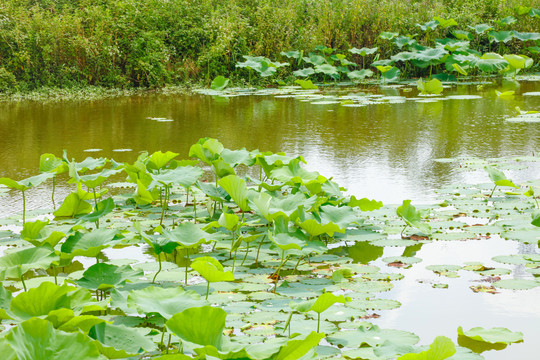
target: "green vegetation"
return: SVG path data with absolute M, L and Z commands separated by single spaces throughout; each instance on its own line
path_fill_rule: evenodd
M 438 38 L 454 38 L 454 42 L 441 44 L 439 51 L 455 53 L 466 42 L 481 55 L 494 51 L 507 56 L 501 60 L 483 56 L 478 67 L 492 71 L 504 69 L 509 62 L 516 71 L 528 65 L 528 60 L 519 59 L 518 55 L 537 56 L 539 51 L 537 32 L 540 20 L 535 0 L 431 1 L 428 6 L 423 1 L 327 0 L 282 0 L 276 1 L 224 0 L 119 1 L 7 0 L 0 3 L 0 93 L 29 92 L 38 89 L 72 89 L 80 93 L 86 87 L 98 87 L 90 93 L 108 93 L 103 88 L 159 88 L 169 85 L 204 82 L 206 86 L 219 75 L 230 77 L 233 84 L 251 83 L 252 73 L 285 79 L 294 71 L 296 76 L 309 76 L 310 72 L 299 66 L 311 62 L 313 72 L 323 79 L 332 79 L 345 71 L 352 80 L 370 75 L 361 71 L 374 59 L 389 59 L 402 49 L 409 49 L 419 46 L 434 46 Z M 410 61 L 404 53 L 391 61 L 403 61 L 402 75 L 429 75 L 435 66 L 440 66 L 440 57 L 428 52 Z M 388 68 L 389 63 L 380 63 L 378 69 L 384 72 L 386 81 L 399 76 L 398 67 Z M 407 64 L 412 61 L 430 70 L 412 72 Z M 222 79 L 213 84 L 216 89 L 222 88 L 228 84 Z M 448 63 L 451 69 L 463 74 L 463 70 Z M 323 51 L 323 63 L 317 48 Z M 336 49 L 332 54 L 323 49 Z
M 0 319 L 10 325 L 0 328 L 0 348 L 4 359 L 64 359 L 59 354 L 84 359 L 152 358 L 161 359 L 287 359 L 339 357 L 397 359 L 482 359 L 482 351 L 501 350 L 514 343 L 524 341 L 524 334 L 500 327 L 457 329 L 457 345 L 449 338 L 438 336 L 429 347 L 416 345 L 420 338 L 407 330 L 383 329 L 364 320 L 376 317 L 372 310 L 387 311 L 401 306 L 396 300 L 377 298 L 377 293 L 390 290 L 403 275 L 397 272 L 386 273 L 371 263 L 383 256 L 383 248 L 404 248 L 402 255 L 381 258 L 385 266 L 406 270 L 423 260 L 414 256 L 424 245 L 441 241 L 476 239 L 483 234 L 497 234 L 524 244 L 538 244 L 536 189 L 537 180 L 519 187 L 506 178 L 500 169 L 505 163 L 490 164 L 476 159 L 440 159 L 446 162 L 463 162 L 460 168 L 470 166 L 485 169 L 497 188 L 484 184 L 442 189 L 443 205 L 415 207 L 406 199 L 400 207 L 386 206 L 377 201 L 346 196 L 339 185 L 315 171 L 303 169 L 304 159 L 279 153 L 226 149 L 217 139 L 203 138 L 191 147 L 190 156 L 199 160 L 178 160 L 179 153 L 169 152 L 142 153 L 132 165 L 104 158 L 77 160 L 46 154 L 41 158 L 42 181 L 2 179 L 3 183 L 17 191 L 22 185 L 39 186 L 62 168 L 69 168 L 69 181 L 74 188 L 57 210 L 43 209 L 2 219 L 1 242 L 7 247 L 0 259 Z M 523 253 L 495 256 L 494 262 L 523 266 L 532 279 L 512 278 L 498 279 L 490 286 L 470 287 L 474 292 L 525 291 L 539 286 L 540 255 Z M 458 277 L 458 271 L 469 271 L 480 276 L 511 275 L 511 269 L 486 267 L 469 261 L 466 265 L 433 265 L 426 267 L 440 276 Z M 107 187 L 122 173 L 127 176 L 123 193 L 108 197 Z M 458 219 L 464 214 L 490 223 L 472 227 Z M 116 251 L 126 252 L 125 259 L 109 257 Z M 496 186 L 515 188 L 516 192 L 506 193 Z M 236 254 L 245 251 L 242 262 L 237 265 Z M 249 242 L 257 242 L 256 251 L 250 251 Z M 49 218 L 44 221 L 33 219 L 37 214 Z M 449 285 L 433 284 L 442 292 Z M 212 166 L 205 174 L 200 165 Z M 258 180 L 244 173 L 259 174 Z

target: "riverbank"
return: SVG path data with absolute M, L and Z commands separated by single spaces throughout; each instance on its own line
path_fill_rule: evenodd
M 534 0 L 519 1 L 434 1 L 316 0 L 281 0 L 277 2 L 266 0 L 205 0 L 195 2 L 191 0 L 99 1 L 25 1 L 5 0 L 0 6 L 0 93 L 32 94 L 36 89 L 45 94 L 50 88 L 73 89 L 92 87 L 110 89 L 157 88 L 188 83 L 200 83 L 208 85 L 215 76 L 224 75 L 233 79 L 236 85 L 247 83 L 248 71 L 236 69 L 236 64 L 244 60 L 243 55 L 265 56 L 275 61 L 288 61 L 279 53 L 296 49 L 307 53 L 322 45 L 344 52 L 354 47 L 378 47 L 382 58 L 390 54 L 394 44 L 379 36 L 384 32 L 415 35 L 419 43 L 444 35 L 448 30 L 442 26 L 424 33 L 419 25 L 432 21 L 435 16 L 456 21 L 456 29 L 469 30 L 468 25 L 490 23 L 497 30 L 532 32 L 538 29 L 539 19 L 526 7 L 536 5 Z M 504 53 L 522 53 L 526 45 L 516 39 L 504 43 Z M 472 38 L 480 51 L 485 52 L 491 45 Z M 513 15 L 517 20 L 509 24 L 495 22 Z M 279 78 L 287 78 L 291 69 L 280 69 Z

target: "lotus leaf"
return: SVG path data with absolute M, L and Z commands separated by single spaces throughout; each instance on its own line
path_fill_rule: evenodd
M 223 337 L 223 331 L 225 327 L 225 321 L 227 314 L 223 309 L 206 306 L 202 307 L 193 307 L 176 314 L 166 322 L 167 328 L 177 336 L 183 340 L 191 342 L 202 346 L 211 345 L 220 350 Z
M 89 331 L 89 337 L 98 340 L 94 343 L 100 348 L 100 352 L 110 359 L 119 359 L 137 355 L 145 351 L 151 351 L 157 346 L 148 338 L 140 334 L 136 329 L 127 327 L 120 325 L 113 325 L 103 322 L 95 325 Z
M 76 233 L 68 237 L 61 247 L 62 257 L 67 257 L 71 258 L 75 256 L 79 256 L 96 257 L 101 251 L 101 250 L 113 245 L 115 242 L 118 231 L 114 229 L 97 229 L 87 233 L 76 232 Z
M 318 345 L 322 338 L 326 335 L 322 333 L 311 332 L 305 339 L 299 340 L 292 340 L 288 341 L 286 345 L 282 347 L 280 351 L 274 359 L 277 360 L 296 360 L 301 358 L 305 355 L 314 347 Z
M 71 358 L 81 360 L 93 360 L 99 358 L 99 352 L 95 344 L 87 337 L 81 333 L 74 333 L 70 334 L 54 329 L 52 323 L 46 320 L 36 318 L 32 318 L 21 323 L 7 334 L 5 338 L 7 342 L 17 355 L 18 360 L 33 360 L 37 359 L 58 360 L 63 360 Z
M 428 350 L 417 353 L 412 353 L 406 354 L 398 358 L 398 360 L 441 360 L 448 359 L 456 353 L 456 349 L 454 344 L 449 338 L 442 336 L 438 336 L 430 346 Z
M 34 317 L 48 315 L 51 311 L 63 308 L 74 309 L 78 307 L 82 307 L 82 305 L 91 301 L 91 296 L 87 290 L 65 285 L 59 286 L 49 282 L 44 282 L 36 288 L 30 289 L 26 292 L 21 293 L 11 300 L 10 311 L 16 316 L 25 320 Z
M 519 342 L 523 341 L 523 334 L 520 332 L 513 332 L 508 329 L 499 327 L 488 329 L 477 327 L 473 328 L 468 331 L 463 331 L 463 328 L 461 326 L 457 328 L 458 335 L 466 336 L 474 340 L 487 342 L 490 343 L 502 343 L 507 344 Z
M 218 76 L 212 81 L 211 86 L 210 86 L 212 90 L 221 91 L 223 91 L 229 84 L 229 79 L 224 77 L 224 76 L 219 75 L 221 76 Z
M 84 288 L 92 290 L 108 290 L 115 287 L 137 279 L 144 275 L 142 271 L 133 270 L 130 265 L 119 266 L 103 263 L 99 263 L 91 266 L 83 273 L 83 277 L 76 281 L 74 283 Z
M 140 290 L 134 290 L 130 292 L 127 298 L 127 304 L 129 308 L 136 309 L 140 314 L 157 313 L 167 319 L 180 312 L 186 309 L 202 305 L 207 305 L 206 301 L 202 300 L 198 294 L 193 291 L 186 291 L 180 287 L 168 288 L 164 288 L 151 286 Z

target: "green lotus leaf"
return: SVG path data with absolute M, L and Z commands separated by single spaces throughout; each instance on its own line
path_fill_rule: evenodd
M 0 283 L 0 320 L 3 319 L 12 319 L 12 317 L 7 313 L 10 309 L 10 305 L 12 298 L 12 294 L 7 289 L 2 286 L 2 283 Z
M 494 53 L 486 53 L 481 57 L 472 62 L 476 67 L 485 72 L 492 72 L 499 71 L 504 69 L 508 66 L 508 62 L 504 58 L 498 54 Z
M 398 358 L 398 360 L 441 360 L 448 359 L 456 353 L 456 349 L 454 344 L 449 338 L 442 336 L 437 336 L 428 350 L 417 353 L 412 353 L 406 354 Z
M 280 55 L 285 56 L 288 58 L 290 58 L 299 59 L 302 55 L 303 51 L 290 51 L 286 52 L 282 51 L 281 53 L 280 51 Z
M 391 57 L 392 60 L 398 62 L 396 61 L 401 61 L 403 62 L 412 60 L 416 59 L 416 54 L 415 52 L 403 51 L 405 52 L 401 52 L 392 56 Z
M 120 325 L 113 325 L 103 322 L 102 322 L 93 326 L 88 333 L 89 337 L 96 340 L 95 344 L 96 344 L 102 354 L 106 356 L 110 359 L 119 359 L 137 355 L 146 351 L 150 351 L 156 348 L 156 345 L 148 338 L 142 335 L 135 329 Z
M 171 186 L 174 184 L 178 184 L 185 188 L 188 188 L 195 184 L 202 175 L 203 171 L 200 167 L 188 166 L 182 166 L 174 169 L 170 169 L 162 170 L 159 174 L 155 174 L 152 176 L 154 181 L 148 186 L 148 189 L 151 190 L 156 186 L 161 187 L 161 185 Z
M 417 44 L 417 41 L 411 37 L 409 36 L 399 36 L 394 39 L 393 40 L 394 44 L 400 49 L 401 49 L 405 46 L 411 46 Z
M 329 205 L 324 205 L 319 208 L 319 213 L 322 223 L 334 223 L 340 226 L 344 230 L 352 223 L 359 221 L 359 217 L 350 206 L 345 205 L 340 207 Z
M 315 70 L 316 73 L 323 73 L 326 75 L 338 75 L 337 68 L 329 64 L 322 64 L 320 65 L 316 65 L 314 70 Z
M 533 8 L 528 12 L 529 16 L 533 17 L 540 18 L 540 9 Z
M 496 32 L 491 30 L 488 34 L 490 38 L 494 41 L 498 43 L 501 43 L 499 42 L 505 43 L 513 39 L 514 35 L 512 31 L 502 31 Z
M 79 176 L 75 170 L 72 171 L 74 163 L 70 163 L 70 175 L 72 178 L 69 182 L 75 183 L 79 182 L 83 184 L 87 187 L 92 189 L 97 187 L 103 184 L 108 178 L 121 172 L 123 169 L 104 169 L 99 173 Z
M 470 41 L 464 40 L 460 40 L 454 39 L 447 38 L 443 39 L 437 39 L 435 40 L 438 47 L 441 47 L 446 50 L 452 52 L 461 51 L 459 52 L 464 52 L 468 50 L 470 45 Z
M 23 225 L 23 229 L 20 234 L 21 238 L 29 242 L 35 246 L 41 246 L 46 244 L 52 247 L 56 246 L 60 240 L 66 236 L 64 232 L 58 231 L 54 231 L 52 226 L 48 228 L 49 220 L 43 221 L 37 220 L 33 222 L 27 222 Z
M 505 280 L 500 280 L 493 283 L 493 287 L 499 288 L 515 290 L 525 290 L 534 288 L 540 286 L 540 282 L 534 280 L 520 279 L 503 279 Z
M 101 201 L 96 204 L 96 210 L 89 214 L 79 217 L 79 220 L 83 221 L 94 222 L 113 211 L 115 206 L 114 200 L 112 198 L 108 198 Z
M 191 267 L 201 275 L 208 282 L 235 281 L 233 273 L 229 271 L 225 272 L 220 262 L 215 259 L 211 257 L 206 256 L 197 258 L 192 262 Z
M 536 32 L 523 32 L 513 31 L 514 37 L 522 41 L 535 41 L 540 40 L 540 33 Z
M 509 25 L 513 24 L 518 21 L 517 20 L 514 16 L 508 16 L 500 20 L 496 20 L 495 22 L 500 26 Z
M 210 138 L 201 138 L 198 142 L 190 147 L 189 154 L 190 157 L 195 157 L 201 160 L 207 164 L 212 166 L 212 161 L 217 159 L 224 148 L 222 144 L 218 140 Z
M 148 235 L 144 234 L 142 237 L 146 243 L 152 247 L 156 255 L 163 253 L 171 254 L 179 245 L 173 238 L 156 235 Z
M 199 181 L 197 181 L 196 186 L 207 196 L 212 200 L 221 202 L 222 201 L 227 201 L 231 198 L 230 197 L 225 190 L 212 184 Z
M 252 166 L 255 162 L 255 157 L 258 153 L 258 151 L 249 151 L 244 148 L 239 150 L 235 150 L 223 149 L 220 155 L 223 160 L 228 164 L 233 167 L 242 164 L 248 166 Z
M 35 247 L 24 249 L 16 252 L 12 252 L 1 257 L 0 258 L 0 277 L 2 280 L 6 278 L 13 278 L 20 279 L 29 269 L 47 269 L 54 262 L 58 261 L 60 259 L 49 246 L 45 245 L 46 246 Z
M 112 246 L 117 235 L 118 231 L 114 229 L 97 229 L 85 234 L 78 232 L 68 237 L 61 247 L 62 256 L 70 257 L 79 256 L 95 257 L 100 253 L 102 249 Z
M 330 292 L 325 292 L 316 299 L 305 301 L 298 303 L 291 303 L 290 306 L 291 308 L 300 312 L 304 312 L 313 311 L 320 314 L 326 310 L 331 306 L 336 303 L 342 303 L 344 304 L 348 301 L 350 301 L 350 298 L 346 298 L 342 295 L 337 296 Z
M 410 205 L 411 200 L 404 200 L 402 205 L 397 208 L 397 215 L 403 219 L 408 226 L 414 227 L 418 229 L 424 233 L 431 233 L 431 229 L 430 225 L 422 222 L 421 221 L 420 213 L 416 209 L 414 206 Z
M 316 66 L 325 64 L 326 63 L 326 59 L 323 56 L 310 53 L 309 56 L 310 57 L 303 57 L 303 60 L 306 62 Z
M 381 201 L 371 200 L 370 200 L 366 198 L 358 199 L 353 195 L 347 204 L 350 207 L 358 207 L 363 211 L 371 211 L 379 209 L 384 205 Z
M 464 336 L 468 337 L 474 340 L 486 342 L 494 344 L 499 343 L 509 344 L 523 341 L 523 334 L 520 332 L 513 332 L 506 328 L 496 327 L 497 328 L 486 329 L 481 327 L 477 327 L 473 328 L 468 331 L 463 331 L 463 329 L 460 325 L 457 330 L 458 334 Z
M 315 74 L 315 70 L 311 67 L 306 68 L 294 71 L 293 75 L 297 77 L 307 77 L 311 75 Z M 300 80 L 295 80 L 295 83 L 299 84 L 302 88 L 303 89 L 319 89 L 309 80 L 304 81 Z M 311 86 L 308 86 L 309 83 L 311 83 Z
M 453 26 L 457 26 L 459 24 L 452 18 L 448 19 L 444 19 L 438 16 L 436 16 L 432 19 L 438 22 L 441 27 L 446 28 Z
M 432 31 L 436 29 L 439 25 L 440 24 L 439 21 L 435 20 L 433 20 L 422 24 L 415 24 L 423 31 Z
M 17 359 L 22 360 L 34 360 L 38 359 L 57 360 L 73 359 L 82 360 L 93 360 L 98 359 L 100 354 L 96 345 L 85 335 L 81 333 L 67 333 L 54 329 L 52 323 L 46 320 L 36 318 L 32 318 L 21 323 L 7 334 L 5 338 L 8 343 L 17 355 Z
M 52 322 L 55 328 L 67 332 L 78 332 L 79 330 L 86 334 L 87 334 L 94 325 L 105 322 L 105 319 L 101 318 L 91 315 L 86 315 L 74 316 L 72 310 L 68 309 L 58 309 L 50 312 L 46 319 Z M 58 313 L 70 311 L 72 316 L 68 317 L 60 318 L 56 316 Z
M 284 183 L 305 184 L 311 181 L 318 181 L 316 182 L 324 183 L 327 179 L 322 176 L 317 172 L 310 172 L 300 166 L 299 161 L 292 161 L 285 165 L 274 169 L 270 171 L 270 177 L 271 179 L 280 181 Z
M 348 73 L 347 74 L 348 77 L 352 80 L 362 80 L 367 77 L 371 77 L 374 75 L 373 71 L 372 71 L 368 69 L 362 69 L 360 70 L 355 70 Z
M 447 57 L 448 53 L 445 49 L 439 47 L 435 48 L 428 48 L 424 50 L 418 51 L 415 54 L 415 58 L 412 60 L 413 64 L 422 68 L 432 65 L 436 65 L 444 62 L 445 57 Z
M 393 39 L 399 35 L 399 33 L 391 32 L 383 32 L 378 36 L 382 39 L 388 40 L 392 40 Z
M 473 30 L 479 35 L 481 35 L 487 31 L 492 29 L 492 26 L 487 24 L 477 24 L 479 25 L 472 26 L 468 26 L 469 28 Z
M 383 74 L 389 71 L 394 67 L 390 65 L 376 65 L 375 67 Z
M 155 152 L 148 158 L 146 166 L 149 171 L 155 170 L 159 170 L 163 168 L 172 160 L 177 156 L 180 154 L 176 153 L 173 152 L 169 151 L 168 151 L 164 153 L 160 151 L 156 151 L 158 152 Z
M 17 181 L 11 179 L 6 177 L 0 178 L 0 185 L 4 185 L 10 188 L 19 190 L 24 191 L 34 187 L 38 186 L 45 181 L 55 176 L 53 173 L 43 173 L 38 175 Z
M 236 175 L 229 175 L 217 181 L 220 187 L 221 186 L 231 197 L 240 208 L 243 211 L 249 211 L 250 209 L 248 203 L 248 189 L 245 181 Z
M 314 219 L 307 219 L 300 222 L 298 222 L 298 227 L 299 226 L 311 236 L 318 236 L 322 234 L 327 234 L 333 237 L 335 232 L 343 233 L 346 231 L 338 225 L 334 223 L 325 223 L 323 224 L 318 221 Z
M 417 81 L 417 86 L 419 91 L 423 94 L 438 95 L 442 93 L 443 89 L 442 82 L 437 79 L 432 79 L 429 81 L 425 82 L 421 79 Z
M 268 235 L 270 240 L 279 248 L 284 251 L 295 249 L 300 250 L 307 244 L 302 240 L 297 237 L 292 235 L 288 233 L 279 233 L 275 235 L 269 230 Z
M 533 60 L 530 58 L 524 55 L 507 54 L 503 56 L 505 60 L 507 60 L 510 66 L 515 69 L 522 69 L 531 67 L 533 64 Z
M 302 89 L 307 90 L 311 89 L 316 90 L 318 89 L 318 86 L 314 85 L 311 80 L 302 80 L 298 79 L 294 82 L 301 86 Z
M 387 82 L 398 82 L 400 79 L 400 69 L 394 66 L 392 68 L 382 74 L 382 78 Z
M 54 216 L 59 218 L 64 217 L 72 218 L 78 215 L 87 214 L 92 212 L 93 207 L 87 202 L 85 198 L 80 196 L 77 192 L 72 192 L 65 198 L 61 205 L 53 214 Z
M 71 286 L 64 285 L 60 286 L 50 282 L 43 282 L 38 287 L 30 289 L 26 292 L 21 293 L 11 300 L 10 311 L 16 316 L 22 319 L 28 319 L 35 316 L 41 316 L 48 315 L 51 311 L 63 308 L 73 309 L 91 301 L 91 295 L 87 290 L 81 289 Z
M 512 181 L 507 178 L 503 172 L 494 167 L 490 166 L 487 166 L 483 168 L 487 171 L 490 178 L 494 183 L 495 185 L 500 186 L 507 186 L 517 188 L 519 188 L 519 186 L 515 185 Z
M 467 76 L 468 74 L 466 70 L 461 66 L 457 63 L 453 63 L 452 65 L 453 69 L 463 76 Z
M 53 172 L 58 174 L 68 171 L 67 165 L 62 159 L 58 158 L 53 154 L 45 153 L 40 156 L 40 161 L 39 166 L 40 172 Z
M 379 346 L 388 341 L 397 345 L 415 345 L 419 340 L 418 336 L 412 333 L 406 331 L 389 329 L 381 329 L 376 325 L 366 323 L 354 331 L 346 331 L 328 336 L 327 339 L 331 344 L 349 347 L 359 347 L 365 344 L 372 346 Z
M 193 248 L 197 246 L 202 243 L 205 243 L 213 239 L 213 235 L 201 230 L 199 226 L 191 222 L 186 222 L 178 225 L 175 229 L 171 230 L 163 229 L 163 236 L 170 240 L 175 242 L 183 247 L 188 248 Z
M 228 85 L 230 80 L 220 75 L 213 79 L 212 84 L 211 82 L 210 88 L 213 90 L 219 91 L 223 91 Z
M 105 157 L 96 158 L 88 157 L 81 162 L 77 162 L 73 160 L 70 162 L 67 157 L 67 153 L 64 151 L 63 158 L 65 162 L 69 164 L 73 164 L 75 172 L 85 173 L 90 170 L 94 170 L 99 169 L 106 165 L 108 161 Z
M 472 36 L 471 38 L 470 32 L 462 30 L 453 30 L 452 33 L 457 39 L 462 40 L 471 40 Z
M 296 360 L 302 357 L 310 351 L 313 347 L 317 346 L 322 339 L 326 335 L 323 333 L 317 333 L 313 331 L 304 339 L 300 340 L 292 340 L 288 341 L 286 345 L 282 347 L 279 353 L 275 356 L 274 360 Z
M 211 345 L 220 350 L 223 337 L 223 331 L 225 327 L 225 321 L 227 314 L 223 309 L 207 306 L 202 307 L 193 307 L 176 314 L 166 322 L 166 326 L 170 331 L 183 340 L 191 342 L 202 346 Z
M 107 290 L 139 278 L 144 275 L 143 271 L 133 270 L 130 265 L 120 266 L 104 263 L 98 263 L 91 266 L 83 273 L 83 277 L 78 280 L 74 281 L 74 283 L 84 288 L 92 290 Z
M 158 313 L 165 318 L 168 319 L 174 315 L 186 309 L 203 305 L 207 305 L 206 301 L 202 299 L 195 291 L 186 291 L 180 287 L 164 288 L 151 286 L 140 290 L 132 290 L 127 297 L 127 306 L 138 311 L 139 314 Z

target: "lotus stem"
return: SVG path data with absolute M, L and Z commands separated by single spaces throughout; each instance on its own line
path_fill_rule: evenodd
M 210 282 L 207 281 L 207 288 L 205 300 L 206 300 L 208 299 L 209 291 Z
M 56 210 L 55 199 L 54 201 L 55 189 L 55 180 L 56 176 L 55 175 L 52 179 L 52 193 L 51 197 L 53 206 L 53 209 Z
M 161 258 L 160 254 L 156 254 L 158 255 L 159 268 L 158 271 L 154 276 L 152 282 L 153 283 L 155 283 L 155 280 L 157 276 L 160 272 L 162 268 L 162 265 Z
M 166 354 L 168 354 L 171 343 L 171 340 L 172 334 L 169 334 L 168 345 L 167 344 Z
M 288 333 L 289 338 L 290 336 L 290 325 L 293 314 L 294 311 L 291 311 L 287 321 L 285 325 L 285 328 L 283 330 L 283 334 L 287 329 L 289 330 Z
M 186 258 L 187 256 L 186 262 L 185 279 L 185 285 L 187 286 L 188 277 L 188 273 L 189 257 L 189 248 L 186 248 Z
M 240 266 L 244 266 L 243 265 L 247 257 L 249 250 L 250 244 L 248 241 L 247 245 L 246 252 L 244 257 Z
M 304 257 L 302 257 L 304 256 L 300 257 L 297 263 L 296 264 L 296 265 L 293 270 L 293 273 L 297 271 L 297 267 L 298 267 L 301 261 Z
M 194 217 L 194 223 L 197 223 L 197 215 L 196 198 L 194 193 L 193 195 L 193 201 Z
M 288 260 L 288 256 L 284 258 L 284 253 L 285 251 L 283 249 L 282 254 L 282 260 L 280 265 L 274 274 L 275 276 L 275 283 L 274 290 L 273 292 L 275 293 L 277 289 L 277 284 L 279 280 L 279 273 L 282 267 L 286 262 Z
M 55 285 L 58 285 L 57 281 L 57 277 L 56 266 L 54 265 L 51 267 L 53 268 L 53 272 L 55 281 Z
M 491 198 L 494 192 L 497 187 L 497 186 L 496 184 L 492 191 L 490 195 L 489 194 L 489 198 Z
M 408 227 L 408 225 L 406 225 L 402 230 L 401 235 L 400 233 L 401 238 L 403 238 L 403 234 L 404 232 Z
M 257 250 L 257 253 L 255 261 L 255 266 L 257 266 L 258 262 L 259 253 L 263 243 L 266 236 L 266 234 L 262 237 Z
M 165 331 L 163 328 L 160 344 L 161 344 L 161 348 L 163 349 L 165 345 L 164 344 L 164 339 Z
M 19 272 L 21 281 L 25 292 L 27 292 L 27 288 L 25 283 L 24 280 L 22 272 L 21 266 L 19 266 Z
M 317 333 L 319 333 L 320 325 L 320 314 L 318 311 L 317 324 Z
M 237 255 L 238 247 L 235 251 L 235 254 L 233 259 L 232 272 L 234 272 L 235 264 Z
M 26 204 L 25 198 L 25 194 L 24 190 L 20 191 L 22 192 L 23 208 L 23 227 L 25 223 L 25 206 L 26 208 L 25 202 Z

